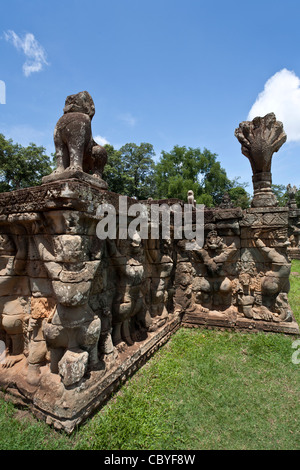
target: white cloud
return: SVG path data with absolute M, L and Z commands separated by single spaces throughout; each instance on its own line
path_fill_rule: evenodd
M 300 78 L 292 71 L 286 69 L 282 69 L 270 78 L 266 83 L 263 90 L 258 96 L 248 115 L 248 119 L 251 120 L 257 116 L 264 116 L 271 112 L 275 113 L 277 120 L 282 121 L 284 129 L 287 135 L 287 140 L 290 142 L 300 142 Z
M 277 120 L 282 122 L 289 142 L 300 142 L 300 79 L 295 73 L 284 68 L 272 76 L 265 84 L 264 89 L 258 96 L 248 115 L 248 120 L 252 120 L 255 116 L 263 116 L 271 112 L 275 113 Z
M 94 137 L 95 142 L 102 146 L 109 144 L 110 144 L 108 140 L 105 137 L 98 135 Z
M 130 113 L 127 113 L 119 115 L 119 119 L 127 124 L 128 126 L 133 127 L 135 126 L 137 121 L 135 117 L 133 117 Z
M 33 34 L 28 33 L 22 38 L 13 31 L 11 30 L 5 32 L 4 36 L 7 41 L 12 43 L 17 50 L 22 50 L 25 55 L 27 60 L 23 65 L 23 71 L 26 77 L 30 76 L 32 73 L 41 71 L 44 65 L 48 65 L 46 58 L 46 53 L 44 49 L 38 42 L 35 38 Z

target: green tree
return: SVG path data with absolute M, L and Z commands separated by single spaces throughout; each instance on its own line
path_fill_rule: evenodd
M 0 133 L 0 192 L 8 191 L 39 185 L 42 181 L 42 177 L 50 173 L 53 169 L 51 160 L 45 153 L 45 148 L 41 146 L 39 147 L 32 143 L 30 143 L 26 148 L 18 144 L 14 144 L 12 139 L 5 139 L 4 135 Z
M 122 165 L 124 169 L 124 194 L 142 200 L 155 196 L 155 187 L 154 174 L 155 164 L 153 158 L 155 154 L 152 144 L 146 143 L 141 143 L 139 146 L 134 143 L 128 143 L 123 146 L 119 150 L 122 161 Z
M 240 186 L 236 186 L 229 189 L 228 193 L 232 202 L 233 202 L 234 206 L 239 207 L 243 209 L 250 207 L 250 196 L 247 192 L 244 187 Z
M 193 190 L 197 203 L 201 203 L 207 206 L 211 206 L 219 204 L 222 200 L 223 194 L 231 189 L 236 184 L 228 178 L 226 172 L 217 160 L 217 155 L 204 148 L 203 152 L 198 148 L 194 148 L 182 146 L 175 146 L 170 152 L 162 151 L 161 157 L 159 161 L 156 165 L 155 173 L 158 197 L 163 198 L 178 198 L 186 200 L 188 190 Z
M 116 150 L 112 145 L 104 145 L 107 153 L 108 159 L 104 169 L 103 175 L 103 179 L 107 182 L 109 190 L 116 193 L 124 195 L 125 191 L 127 179 L 127 175 L 125 171 L 124 163 L 120 151 Z
M 299 188 L 295 196 L 295 197 L 297 204 L 298 208 L 300 208 L 300 190 Z
M 279 207 L 283 207 L 287 205 L 288 199 L 287 187 L 285 185 L 281 184 L 272 184 L 272 189 L 277 198 Z

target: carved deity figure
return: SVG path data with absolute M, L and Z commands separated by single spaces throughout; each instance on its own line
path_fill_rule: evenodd
M 286 253 L 286 249 L 289 244 L 288 240 L 284 239 L 276 244 L 276 248 L 266 246 L 264 242 L 259 237 L 259 233 L 255 233 L 254 237 L 256 245 L 264 256 L 267 261 L 271 262 L 271 270 L 267 271 L 261 282 L 262 295 L 267 299 L 264 300 L 268 303 L 273 303 L 274 299 L 281 293 L 288 293 L 290 288 L 289 278 L 291 266 Z
M 6 271 L 6 276 L 0 277 L 0 292 L 5 295 L 1 299 L 1 304 L 0 329 L 5 332 L 4 339 L 6 347 L 5 358 L 2 362 L 2 367 L 9 368 L 24 358 L 24 323 L 29 312 L 27 297 L 29 288 L 26 275 L 27 257 L 27 252 L 28 248 L 27 243 L 26 231 L 21 225 L 15 224 L 14 230 L 14 234 L 8 235 L 4 234 L 0 236 L 0 255 L 4 254 L 7 258 Z
M 196 298 L 201 303 L 210 308 L 214 305 L 223 304 L 230 307 L 232 290 L 232 282 L 226 275 L 224 269 L 225 263 L 236 253 L 237 248 L 234 242 L 229 246 L 224 243 L 222 238 L 218 236 L 217 232 L 215 230 L 211 230 L 207 235 L 205 244 L 203 248 L 199 248 L 195 253 L 196 257 L 200 257 L 207 269 L 207 278 L 202 277 L 194 283 L 194 289 L 196 293 L 196 285 L 199 290 L 196 294 Z
M 5 358 L 2 362 L 2 367 L 9 368 L 24 358 L 24 323 L 26 318 L 26 314 L 25 310 L 26 306 L 25 302 L 22 302 L 22 299 L 16 298 L 16 299 L 7 301 L 3 308 L 2 317 L 0 320 L 0 327 L 5 331 L 5 339 L 6 349 Z
M 297 187 L 295 186 L 292 187 L 289 183 L 287 186 L 288 202 L 287 204 L 290 210 L 291 209 L 293 210 L 297 209 L 297 206 L 296 195 L 298 191 Z
M 171 240 L 167 239 L 162 241 L 150 238 L 147 241 L 147 255 L 149 263 L 150 275 L 150 292 L 149 301 L 152 320 L 151 331 L 160 326 L 167 320 L 169 314 L 168 312 L 169 302 L 172 297 L 171 276 L 174 266 L 174 262 L 172 256 L 172 245 Z
M 204 247 L 197 250 L 201 256 L 206 267 L 209 275 L 218 275 L 223 265 L 237 250 L 236 246 L 234 242 L 229 246 L 224 243 L 222 238 L 219 236 L 215 230 L 211 230 L 206 237 L 206 241 Z
M 292 232 L 292 233 L 289 238 L 290 244 L 291 244 L 291 248 L 300 248 L 300 230 L 299 223 L 296 225 L 290 225 L 290 229 Z
M 45 338 L 43 332 L 43 322 L 48 316 L 51 317 L 56 305 L 55 299 L 42 297 L 31 297 L 31 310 L 27 328 L 28 347 L 27 360 L 28 365 L 27 376 L 27 382 L 33 385 L 37 385 L 39 382 L 41 371 L 40 367 L 47 362 L 47 355 L 48 351 Z
M 234 207 L 234 205 L 231 200 L 230 195 L 229 196 L 228 192 L 225 192 L 222 198 L 222 200 L 219 206 L 222 209 L 229 209 Z
M 137 237 L 130 241 L 128 240 L 122 240 L 119 244 L 119 249 L 114 241 L 108 240 L 108 251 L 117 273 L 117 288 L 116 295 L 113 301 L 112 310 L 113 334 L 113 343 L 120 348 L 126 343 L 132 345 L 139 330 L 148 328 L 151 323 L 151 317 L 145 302 L 145 274 L 143 250 L 141 240 Z
M 44 319 L 42 327 L 47 346 L 50 351 L 50 366 L 53 373 L 60 374 L 65 385 L 72 385 L 80 380 L 84 375 L 88 368 L 95 368 L 99 367 L 98 352 L 98 344 L 101 328 L 101 320 L 94 312 L 89 305 L 89 298 L 92 282 L 96 271 L 101 261 L 100 259 L 90 260 L 88 256 L 89 247 L 84 236 L 78 235 L 65 234 L 50 239 L 47 226 L 41 223 L 38 232 L 35 236 L 35 241 L 40 257 L 43 262 L 52 285 L 56 305 L 52 312 Z
M 274 230 L 268 239 L 273 239 L 272 246 L 267 246 L 262 237 L 263 231 L 257 231 L 253 236 L 255 245 L 258 250 L 258 256 L 260 253 L 270 269 L 259 271 L 257 269 L 261 262 L 257 265 L 254 261 L 245 260 L 237 263 L 237 267 L 239 271 L 239 277 L 236 281 L 236 286 L 237 302 L 243 314 L 248 318 L 269 321 L 290 321 L 292 317 L 288 303 L 287 297 L 290 287 L 289 278 L 291 266 L 287 256 L 287 249 L 290 243 L 287 239 L 286 234 L 280 230 Z
M 287 137 L 283 129 L 283 125 L 280 121 L 276 121 L 276 117 L 274 113 L 270 113 L 263 117 L 257 117 L 250 121 L 243 121 L 235 131 L 235 135 L 241 144 L 242 153 L 249 159 L 253 173 L 254 196 L 252 202 L 252 207 L 272 207 L 278 204 L 276 197 L 273 192 L 271 187 L 272 183 L 271 166 L 273 153 L 278 151 L 282 145 L 286 142 Z

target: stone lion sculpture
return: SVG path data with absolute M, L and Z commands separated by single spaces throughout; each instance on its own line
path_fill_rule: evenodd
M 107 161 L 107 154 L 105 148 L 98 144 L 93 140 L 91 126 L 91 121 L 95 113 L 95 106 L 92 98 L 87 91 L 83 91 L 66 98 L 63 116 L 57 122 L 54 132 L 54 139 L 56 154 L 57 167 L 52 174 L 43 178 L 43 183 L 51 181 L 75 177 L 93 182 L 85 175 L 79 173 L 85 173 L 99 180 L 97 186 L 108 187 L 102 179 L 104 167 Z

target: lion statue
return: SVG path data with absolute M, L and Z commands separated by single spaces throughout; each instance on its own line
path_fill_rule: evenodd
M 98 144 L 93 140 L 91 126 L 91 121 L 95 113 L 95 106 L 92 98 L 87 91 L 83 91 L 76 94 L 68 96 L 65 101 L 64 114 L 57 122 L 54 132 L 54 142 L 55 146 L 57 167 L 50 175 L 43 178 L 43 182 L 47 182 L 68 177 L 79 177 L 81 172 L 91 175 L 101 181 L 104 168 L 107 161 L 107 153 L 104 147 Z

